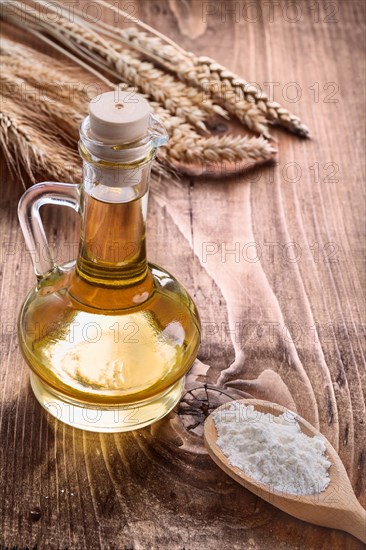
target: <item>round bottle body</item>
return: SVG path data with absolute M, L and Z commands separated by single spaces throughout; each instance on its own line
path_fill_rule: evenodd
M 200 341 L 200 321 L 195 305 L 185 289 L 174 277 L 161 268 L 152 264 L 148 264 L 151 292 L 136 294 L 126 308 L 126 288 L 120 294 L 114 289 L 99 289 L 87 282 L 80 280 L 74 262 L 57 268 L 39 283 L 29 294 L 25 301 L 19 317 L 19 341 L 22 352 L 32 371 L 31 382 L 34 393 L 46 410 L 67 424 L 86 430 L 112 432 L 132 430 L 151 424 L 168 413 L 180 399 L 184 384 L 184 377 L 196 357 Z

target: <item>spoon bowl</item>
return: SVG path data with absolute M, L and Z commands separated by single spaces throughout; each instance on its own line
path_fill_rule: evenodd
M 275 490 L 270 486 L 257 481 L 244 473 L 241 469 L 230 464 L 229 460 L 217 444 L 217 431 L 212 415 L 207 417 L 204 427 L 204 437 L 206 448 L 213 461 L 233 479 L 258 496 L 287 513 L 297 518 L 314 524 L 346 531 L 365 543 L 366 543 L 366 512 L 359 503 L 355 495 L 346 471 L 338 454 L 329 442 L 322 434 L 303 418 L 282 406 L 271 402 L 253 399 L 245 399 L 232 401 L 221 406 L 216 411 L 227 412 L 234 412 L 239 403 L 253 406 L 255 410 L 261 413 L 269 413 L 274 416 L 278 416 L 284 413 L 297 421 L 303 433 L 311 437 L 318 435 L 322 438 L 326 446 L 326 455 L 331 464 L 329 471 L 330 483 L 324 491 L 306 495 L 293 494 Z

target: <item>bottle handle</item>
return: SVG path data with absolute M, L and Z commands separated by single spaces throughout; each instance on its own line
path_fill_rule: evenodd
M 71 207 L 78 212 L 80 211 L 80 186 L 76 184 L 53 182 L 44 182 L 31 186 L 22 196 L 18 205 L 18 217 L 27 248 L 31 255 L 35 273 L 38 279 L 42 279 L 46 274 L 54 269 L 56 264 L 53 259 L 47 240 L 39 211 L 41 206 L 48 204 L 52 204 Z

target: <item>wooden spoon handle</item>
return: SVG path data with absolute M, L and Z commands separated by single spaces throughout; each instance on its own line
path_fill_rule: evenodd
M 347 512 L 345 512 L 344 517 L 342 522 L 338 528 L 347 532 L 351 534 L 366 544 L 366 510 L 357 502 L 353 508 Z

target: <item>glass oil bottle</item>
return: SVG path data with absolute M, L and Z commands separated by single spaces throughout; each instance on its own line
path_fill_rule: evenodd
M 146 219 L 150 173 L 157 147 L 166 144 L 167 136 L 160 122 L 151 115 L 149 104 L 141 95 L 118 91 L 101 94 L 89 104 L 89 115 L 81 124 L 79 149 L 83 162 L 83 181 L 81 185 L 46 182 L 35 185 L 25 192 L 19 203 L 19 219 L 29 251 L 42 250 L 42 254 L 32 256 L 38 283 L 29 293 L 20 312 L 18 331 L 21 350 L 31 370 L 31 386 L 36 397 L 43 407 L 60 420 L 75 427 L 93 431 L 110 432 L 127 431 L 145 426 L 165 416 L 180 399 L 184 385 L 184 377 L 196 357 L 200 341 L 200 321 L 194 302 L 180 283 L 164 269 L 146 261 Z M 56 266 L 49 254 L 45 255 L 47 243 L 39 212 L 41 206 L 48 203 L 69 206 L 81 214 L 81 231 L 78 259 Z

